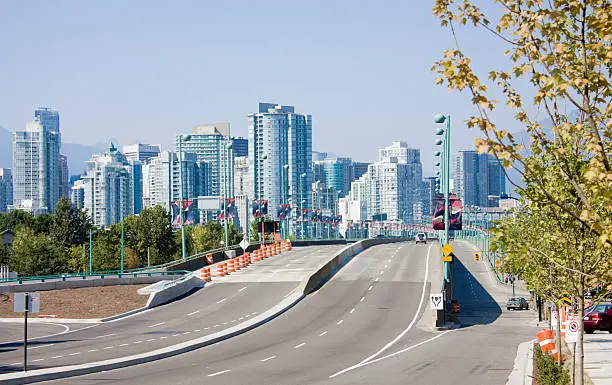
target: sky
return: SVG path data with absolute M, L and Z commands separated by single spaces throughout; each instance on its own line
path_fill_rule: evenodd
M 131 0 L 82 1 L 4 0 L 0 3 L 0 125 L 14 131 L 33 118 L 33 109 L 40 105 L 60 110 L 62 141 L 92 145 L 115 138 L 124 144 L 136 142 L 161 144 L 168 150 L 176 134 L 189 132 L 194 125 L 229 120 L 233 136 L 247 136 L 247 115 L 257 110 L 257 102 L 270 102 L 295 106 L 297 112 L 313 114 L 313 150 L 324 151 L 362 161 L 376 161 L 378 149 L 397 141 L 406 141 L 410 147 L 420 148 L 425 174 L 433 174 L 434 130 L 433 116 L 439 112 L 452 115 L 452 149 L 472 149 L 478 131 L 467 129 L 463 123 L 475 111 L 469 102 L 469 96 L 435 85 L 431 65 L 455 44 L 448 29 L 443 29 L 431 11 L 433 0 L 328 1 L 233 1 L 183 0 L 179 1 Z M 460 43 L 484 71 L 502 57 L 491 53 L 504 51 L 495 41 L 469 28 L 460 31 Z M 500 119 L 510 122 L 510 113 L 498 112 Z

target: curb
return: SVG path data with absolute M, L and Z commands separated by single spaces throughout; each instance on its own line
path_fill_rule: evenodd
M 519 344 L 517 348 L 517 353 L 512 371 L 509 376 L 506 385 L 531 385 L 533 381 L 533 346 L 536 340 L 531 340 Z

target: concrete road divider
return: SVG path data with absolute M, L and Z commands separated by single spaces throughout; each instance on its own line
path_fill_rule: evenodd
M 202 286 L 202 281 L 199 276 L 194 275 L 190 275 L 180 280 L 171 281 L 159 290 L 152 293 L 150 296 L 145 308 L 151 308 L 165 304 L 188 294 L 198 288 Z

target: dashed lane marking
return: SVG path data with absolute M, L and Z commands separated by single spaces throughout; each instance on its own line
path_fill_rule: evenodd
M 354 309 L 353 307 L 349 313 L 350 314 L 351 314 L 355 311 L 355 307 Z
M 81 355 L 80 354 L 82 353 L 78 352 L 73 353 L 69 354 L 69 356 Z
M 113 349 L 115 347 L 113 346 L 106 346 L 108 347 L 104 347 L 103 350 Z
M 152 325 L 149 326 L 147 327 L 151 328 L 155 327 L 160 326 L 166 323 L 167 322 L 162 322 Z
M 208 377 L 212 377 L 226 373 L 232 371 L 230 370 L 224 370 L 222 371 L 221 371 L 214 373 L 208 375 Z
M 339 320 L 337 323 L 337 325 L 339 325 L 343 323 L 343 320 Z
M 305 343 L 307 342 L 303 342 L 299 344 L 294 347 L 296 349 L 297 349 L 307 344 Z
M 277 357 L 275 356 L 271 356 L 269 357 L 268 357 L 264 359 L 260 360 L 260 362 L 265 362 L 273 359 Z
M 59 356 L 54 356 L 50 358 L 52 359 L 57 359 L 65 357 L 62 355 L 57 355 Z
M 328 333 L 326 332 L 328 331 L 323 331 L 323 332 L 319 334 L 319 336 L 323 336 Z
M 219 304 L 225 301 L 227 298 L 224 298 L 220 300 L 215 303 Z
M 360 302 L 363 302 L 365 298 L 366 297 L 361 297 Z
M 186 315 L 190 316 L 194 315 L 200 312 L 200 310 L 196 310 L 196 311 L 189 313 Z

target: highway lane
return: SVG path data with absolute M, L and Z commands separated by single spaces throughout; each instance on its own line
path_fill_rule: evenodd
M 300 280 L 310 275 L 322 262 L 327 260 L 345 245 L 332 245 L 299 248 L 264 260 L 240 271 L 218 280 L 213 284 L 185 298 L 167 305 L 149 310 L 119 321 L 99 324 L 85 330 L 40 340 L 40 344 L 45 346 L 29 353 L 31 369 L 77 364 L 97 361 L 140 353 L 175 344 L 217 332 L 237 324 L 276 305 L 297 286 Z M 4 371 L 18 370 L 21 360 L 22 348 L 18 347 L 0 354 L 0 361 L 9 365 Z M 261 275 L 268 279 L 263 281 Z
M 446 383 L 469 384 L 505 384 L 513 368 L 518 345 L 535 337 L 537 316 L 536 311 L 506 311 L 504 304 L 511 294 L 511 288 L 497 284 L 487 270 L 485 262 L 473 262 L 473 248 L 463 241 L 457 241 L 452 243 L 459 260 L 452 266 L 455 296 L 460 300 L 461 310 L 460 316 L 463 328 L 434 335 L 423 344 L 409 343 L 404 346 L 400 346 L 366 365 L 320 383 L 347 384 L 441 384 Z M 526 292 L 517 292 L 517 295 L 528 296 Z
M 236 384 L 306 384 L 331 381 L 330 375 L 370 357 L 377 356 L 409 344 L 426 340 L 437 333 L 416 328 L 416 322 L 423 311 L 429 291 L 428 256 L 429 249 L 438 250 L 437 246 L 402 243 L 376 246 L 359 254 L 330 281 L 319 290 L 282 315 L 263 326 L 231 339 L 193 352 L 143 365 L 63 380 L 54 383 L 79 384 L 113 383 L 130 384 L 192 384 L 213 383 Z

